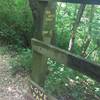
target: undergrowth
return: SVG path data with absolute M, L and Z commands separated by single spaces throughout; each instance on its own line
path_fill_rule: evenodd
M 60 100 L 65 100 L 71 98 L 69 97 L 74 98 L 70 100 L 100 100 L 100 84 L 96 82 L 88 77 L 82 74 L 80 74 L 80 73 L 69 68 L 64 66 L 63 64 L 59 64 L 54 61 L 53 62 L 50 58 L 47 63 L 48 63 L 50 74 L 48 76 L 47 80 L 45 81 L 45 85 L 44 87 L 46 91 L 55 96 Z

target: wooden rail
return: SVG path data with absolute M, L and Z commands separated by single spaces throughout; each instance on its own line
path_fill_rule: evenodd
M 65 66 L 67 66 L 80 72 L 94 79 L 99 82 L 100 82 L 100 66 L 99 64 L 95 64 L 88 61 L 75 55 L 70 53 L 66 51 L 53 46 L 40 41 L 35 39 L 32 39 L 32 45 L 33 51 L 37 52 L 47 57 L 49 57 L 55 60 L 60 63 L 65 64 Z
M 88 4 L 97 4 L 98 5 L 99 4 L 100 6 L 100 0 L 58 0 L 58 1 L 62 2 L 75 3 L 80 3 L 83 4 L 81 3 Z
M 100 5 L 100 0 L 56 0 L 59 2 L 71 3 L 75 3 L 88 4 L 93 4 Z M 47 0 L 39 0 L 42 1 L 49 1 Z

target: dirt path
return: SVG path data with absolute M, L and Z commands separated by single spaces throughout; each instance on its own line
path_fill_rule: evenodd
M 10 58 L 10 55 L 2 55 L 4 56 L 0 55 L 0 100 L 25 100 L 24 97 L 24 91 L 26 91 L 28 86 L 27 85 L 27 77 L 21 77 L 20 75 L 16 75 L 16 77 L 13 77 L 11 74 L 10 67 L 8 62 Z

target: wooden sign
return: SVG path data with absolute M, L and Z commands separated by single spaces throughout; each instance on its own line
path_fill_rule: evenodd
M 30 79 L 30 87 L 33 99 L 34 100 L 58 100 L 56 99 L 55 98 L 51 96 L 44 92 L 46 91 L 42 90 L 44 89 L 42 88 L 32 81 Z
M 34 99 L 37 100 L 48 100 L 48 97 L 45 95 L 47 94 L 45 94 L 40 90 L 36 87 L 32 85 L 31 88 L 32 94 Z
M 43 88 L 40 88 L 37 84 L 32 81 L 30 81 L 30 87 L 32 95 L 35 100 L 48 100 L 48 97 L 47 96 L 42 89 Z

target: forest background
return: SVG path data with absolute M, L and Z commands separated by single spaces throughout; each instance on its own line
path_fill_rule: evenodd
M 56 46 L 69 51 L 87 60 L 97 64 L 100 64 L 100 6 L 96 5 L 90 5 L 74 4 L 66 3 L 68 4 L 62 3 L 57 3 L 56 18 L 56 23 L 55 27 L 56 33 L 56 37 L 55 46 Z M 0 3 L 0 53 L 2 54 L 13 51 L 14 53 L 12 54 L 13 58 L 10 62 L 10 63 L 12 67 L 11 71 L 14 76 L 18 71 L 30 73 L 31 72 L 32 64 L 31 40 L 33 36 L 35 24 L 32 16 L 32 12 L 29 5 L 29 1 L 27 0 L 11 0 L 5 1 L 7 0 L 1 0 Z M 44 86 L 45 90 L 54 95 L 58 97 L 62 96 L 61 95 L 65 96 L 66 94 L 72 97 L 77 100 L 90 100 L 88 99 L 95 100 L 100 100 L 100 84 L 91 79 L 86 76 L 83 75 L 76 71 L 74 71 L 68 68 L 64 68 L 64 65 L 61 65 L 53 61 L 49 58 L 47 63 L 49 69 L 51 73 L 49 74 Z M 71 44 L 71 39 L 73 40 Z

